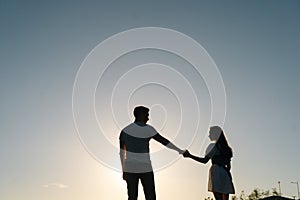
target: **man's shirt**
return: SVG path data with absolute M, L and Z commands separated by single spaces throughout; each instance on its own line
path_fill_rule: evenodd
M 123 171 L 125 172 L 140 173 L 152 171 L 152 167 L 149 152 L 149 142 L 151 138 L 152 138 L 159 133 L 152 126 L 136 122 L 130 124 L 121 131 L 119 139 L 120 139 L 120 153 L 124 153 L 123 164 Z

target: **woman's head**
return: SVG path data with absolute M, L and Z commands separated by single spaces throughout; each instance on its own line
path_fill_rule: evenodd
M 221 135 L 222 133 L 223 135 L 223 130 L 218 126 L 212 126 L 211 128 L 210 126 L 209 133 L 209 137 L 211 141 L 217 141 Z

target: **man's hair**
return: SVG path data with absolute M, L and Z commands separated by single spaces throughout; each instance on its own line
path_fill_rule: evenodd
M 145 114 L 149 112 L 149 108 L 142 106 L 138 106 L 134 108 L 133 115 L 134 113 L 135 118 L 137 118 L 143 114 Z

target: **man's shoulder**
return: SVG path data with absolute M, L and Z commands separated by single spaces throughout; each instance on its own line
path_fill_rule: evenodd
M 152 137 L 157 134 L 157 133 L 156 129 L 152 126 L 147 124 L 142 126 L 135 123 L 134 123 L 129 124 L 129 125 L 122 129 L 121 134 L 121 135 L 125 133 L 126 134 L 134 137 L 143 138 L 147 138 Z

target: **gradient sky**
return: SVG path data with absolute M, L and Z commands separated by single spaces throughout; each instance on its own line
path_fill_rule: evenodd
M 76 74 L 81 64 L 90 51 L 98 44 L 110 36 L 129 29 L 141 27 L 162 27 L 176 30 L 190 36 L 204 47 L 213 59 L 220 71 L 225 85 L 227 98 L 227 113 L 224 128 L 228 140 L 234 151 L 234 157 L 232 161 L 232 171 L 237 194 L 242 190 L 247 194 L 257 187 L 266 190 L 277 188 L 280 180 L 283 195 L 289 197 L 297 194 L 296 185 L 290 181 L 300 181 L 299 133 L 300 129 L 300 94 L 299 90 L 300 60 L 300 1 L 293 0 L 253 1 L 123 1 L 26 1 L 0 0 L 0 88 L 1 92 L 0 149 L 0 199 L 19 200 L 69 200 L 126 199 L 126 184 L 121 178 L 121 173 L 106 167 L 95 160 L 84 148 L 78 138 L 73 120 L 72 109 L 72 92 Z M 181 158 L 177 162 L 155 173 L 158 199 L 204 199 L 212 194 L 207 192 L 207 177 L 210 164 L 204 165 Z M 203 144 L 209 144 L 205 133 L 198 133 L 202 136 L 189 148 L 191 152 L 199 155 L 204 153 Z M 165 136 L 172 138 L 166 129 Z M 108 135 L 117 137 L 117 132 Z M 139 199 L 145 199 L 141 192 Z M 162 122 L 152 121 L 154 125 Z

